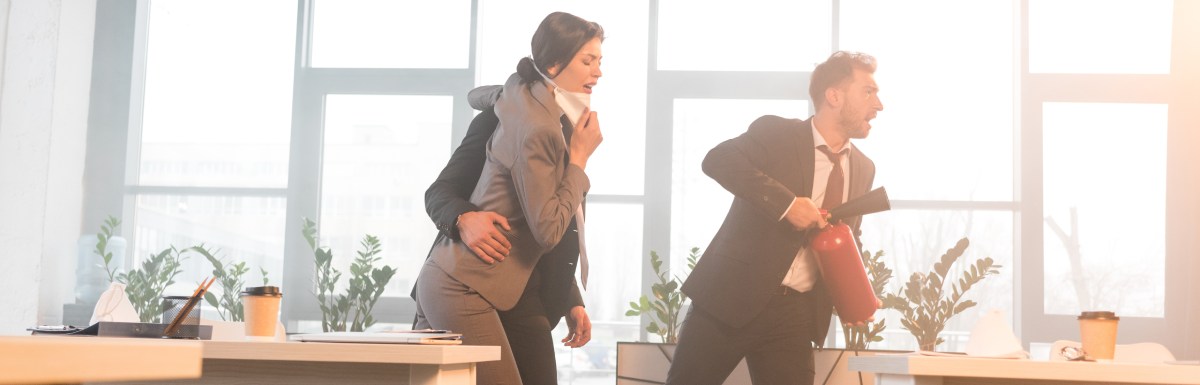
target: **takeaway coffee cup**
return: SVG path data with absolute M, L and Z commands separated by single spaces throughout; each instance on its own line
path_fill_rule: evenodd
M 278 286 L 246 287 L 240 294 L 244 309 L 245 331 L 246 339 L 251 340 L 273 341 L 275 337 L 282 294 Z
M 1119 319 L 1114 312 L 1106 311 L 1089 311 L 1080 313 L 1079 319 L 1082 348 L 1088 359 L 1098 361 L 1111 361 L 1114 356 Z

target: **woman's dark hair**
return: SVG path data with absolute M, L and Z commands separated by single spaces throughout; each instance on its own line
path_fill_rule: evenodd
M 522 58 L 517 65 L 517 71 L 521 79 L 521 84 L 528 84 L 541 79 L 538 70 L 550 77 L 547 69 L 561 64 L 560 70 L 569 64 L 579 50 L 585 44 L 595 38 L 604 39 L 604 32 L 602 27 L 598 24 L 564 12 L 555 12 L 546 16 L 541 23 L 532 38 L 531 45 L 531 57 Z

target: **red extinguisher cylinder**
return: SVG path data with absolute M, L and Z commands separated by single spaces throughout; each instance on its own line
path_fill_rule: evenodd
M 810 245 L 816 253 L 816 260 L 838 316 L 842 323 L 852 323 L 865 322 L 874 315 L 878 304 L 859 253 L 857 244 L 848 225 L 839 222 L 819 231 L 810 238 Z

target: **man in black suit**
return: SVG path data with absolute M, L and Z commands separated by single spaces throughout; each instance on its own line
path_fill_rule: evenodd
M 542 257 L 532 273 L 525 290 L 514 309 L 498 312 L 523 383 L 530 384 L 557 384 L 557 373 L 551 331 L 563 316 L 567 317 L 569 333 L 561 342 L 570 347 L 581 347 L 590 341 L 591 325 L 573 275 L 579 252 L 578 237 L 571 227 L 557 245 Z M 494 212 L 482 211 L 468 200 L 479 181 L 485 158 L 485 147 L 497 127 L 499 121 L 492 106 L 499 92 L 498 88 L 480 87 L 469 96 L 472 106 L 482 111 L 472 121 L 461 144 L 453 153 L 448 163 L 425 193 L 426 210 L 439 231 L 438 240 L 445 237 L 463 242 L 481 259 L 489 263 L 503 263 L 511 245 L 500 229 L 511 230 L 505 217 Z M 423 327 L 419 318 L 416 328 Z
M 834 207 L 871 189 L 875 165 L 848 141 L 867 137 L 871 121 L 883 108 L 873 76 L 876 66 L 873 56 L 838 51 L 814 69 L 809 91 L 817 113 L 809 120 L 764 116 L 753 122 L 745 133 L 719 144 L 707 154 L 702 170 L 736 197 L 722 225 L 682 289 L 693 301 L 683 325 L 666 384 L 683 385 L 721 384 L 738 363 L 745 357 L 754 384 L 812 384 L 814 379 L 813 344 L 821 346 L 831 321 L 832 307 L 807 240 L 811 232 L 828 225 L 818 209 Z M 861 217 L 847 221 L 857 233 Z

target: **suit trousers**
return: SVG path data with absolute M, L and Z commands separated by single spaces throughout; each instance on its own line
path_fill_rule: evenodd
M 741 360 L 745 357 L 753 385 L 803 384 L 810 385 L 814 382 L 814 365 L 811 341 L 816 302 L 813 292 L 801 293 L 782 287 L 771 299 L 767 307 L 744 327 L 736 328 L 721 323 L 703 308 L 695 305 L 691 307 L 683 323 L 666 385 L 721 385 Z
M 482 345 L 501 346 L 501 359 L 497 361 L 482 362 L 477 364 L 477 384 L 506 385 L 518 385 L 522 384 L 511 346 L 497 310 L 476 291 L 451 277 L 431 260 L 427 260 L 423 266 L 417 281 L 417 307 L 418 319 L 423 319 L 433 328 L 450 330 L 463 335 L 463 343 L 469 345 Z
M 537 268 L 532 271 L 524 292 L 515 307 L 498 313 L 512 350 L 522 380 L 525 385 L 557 385 L 557 370 L 555 358 L 554 344 L 551 334 L 551 328 L 540 293 L 544 284 L 543 269 Z
M 539 291 L 545 287 L 541 268 L 533 270 L 523 296 L 512 310 L 498 312 L 502 324 L 510 345 L 522 382 L 527 385 L 557 385 L 557 367 L 550 323 Z M 432 327 L 419 309 L 413 329 L 428 329 Z

